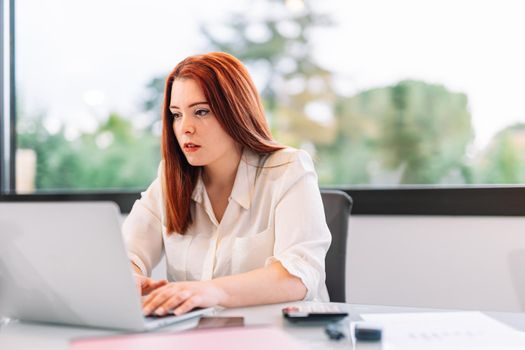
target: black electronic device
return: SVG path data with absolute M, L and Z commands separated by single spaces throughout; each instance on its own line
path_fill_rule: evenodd
M 379 326 L 366 323 L 357 323 L 354 328 L 354 332 L 356 340 L 360 341 L 364 341 L 371 342 L 381 341 L 382 335 L 382 328 Z
M 348 316 L 348 312 L 345 311 L 339 308 L 332 307 L 328 307 L 324 305 L 320 304 L 321 305 L 303 306 L 294 306 L 286 307 L 282 309 L 283 316 L 290 322 L 317 321 L 327 321 L 331 322 L 340 320 Z

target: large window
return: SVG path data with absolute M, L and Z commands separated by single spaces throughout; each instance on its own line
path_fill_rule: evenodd
M 521 18 L 525 5 L 519 0 L 463 1 L 371 0 L 349 1 L 265 0 L 193 1 L 189 2 L 96 0 L 87 2 L 59 0 L 15 0 L 16 135 L 16 193 L 100 190 L 136 190 L 144 188 L 155 176 L 159 160 L 160 108 L 165 77 L 178 61 L 189 55 L 213 50 L 228 51 L 246 63 L 261 93 L 274 137 L 282 143 L 307 150 L 314 157 L 322 186 L 353 188 L 385 188 L 426 185 L 436 187 L 523 184 L 525 180 L 525 105 L 521 101 L 525 71 L 525 47 L 521 44 L 525 23 Z

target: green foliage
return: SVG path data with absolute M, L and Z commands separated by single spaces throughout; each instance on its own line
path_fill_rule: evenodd
M 413 184 L 433 184 L 438 183 L 452 170 L 461 167 L 467 146 L 473 139 L 473 132 L 471 124 L 471 118 L 468 108 L 467 98 L 464 94 L 451 92 L 442 86 L 425 84 L 421 82 L 404 81 L 384 93 L 390 94 L 390 102 L 384 116 L 382 127 L 383 136 L 381 141 L 382 157 L 386 166 L 391 169 L 403 167 L 402 177 L 400 183 Z
M 464 156 L 468 145 L 473 138 L 473 134 L 467 100 L 464 94 L 451 92 L 442 86 L 415 81 L 403 81 L 393 86 L 368 90 L 350 98 L 340 98 L 337 107 L 338 134 L 334 142 L 327 146 L 320 147 L 320 159 L 326 159 L 321 166 L 332 168 L 331 177 L 322 179 L 328 183 L 353 184 L 434 184 L 439 183 L 454 170 L 463 174 L 463 182 L 468 182 L 468 173 L 464 165 Z
M 37 158 L 37 166 L 36 189 L 41 190 L 55 190 L 122 189 L 143 189 L 154 179 L 160 158 L 159 149 L 159 139 L 148 133 L 135 131 L 129 121 L 116 114 L 111 114 L 105 123 L 101 124 L 94 133 L 85 133 L 73 140 L 68 140 L 63 126 L 56 134 L 49 133 L 45 127 L 41 117 L 23 123 L 18 134 L 18 148 L 35 150 Z
M 481 183 L 494 184 L 512 184 L 525 183 L 525 123 L 520 123 L 504 129 L 495 135 L 485 152 L 482 158 L 480 158 L 475 166 L 476 170 L 476 181 Z
M 151 116 L 150 124 L 148 128 L 151 132 L 154 128 L 156 123 L 160 121 L 160 116 L 162 112 L 162 107 L 164 90 L 165 86 L 165 77 L 154 77 L 149 82 L 146 87 L 146 96 L 145 100 L 143 104 L 143 110 Z

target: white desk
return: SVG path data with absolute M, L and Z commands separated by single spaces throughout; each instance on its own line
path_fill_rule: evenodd
M 8 324 L 0 329 L 0 350 L 32 349 L 47 350 L 62 350 L 69 349 L 69 340 L 74 338 L 117 334 L 118 332 L 82 328 L 13 322 Z M 326 349 L 351 348 L 351 341 L 347 338 L 340 341 L 332 341 L 328 339 L 322 326 L 317 325 L 309 326 L 289 324 L 281 315 L 282 307 L 299 303 L 288 303 L 244 308 L 222 310 L 218 315 L 223 316 L 244 316 L 246 326 L 255 325 L 272 325 L 280 327 L 303 344 L 305 349 Z M 351 320 L 359 320 L 359 314 L 370 313 L 388 313 L 440 311 L 433 309 L 345 304 L 340 304 L 349 311 Z M 513 327 L 525 331 L 525 314 L 488 312 L 486 314 Z M 197 320 L 189 320 L 177 325 L 163 328 L 158 332 L 170 331 L 193 328 L 197 324 Z M 380 349 L 380 345 L 360 344 L 353 349 Z

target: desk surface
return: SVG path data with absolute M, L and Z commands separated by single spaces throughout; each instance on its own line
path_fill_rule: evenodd
M 21 349 L 58 350 L 69 349 L 69 340 L 75 338 L 118 334 L 118 332 L 93 329 L 13 322 L 3 326 L 0 330 L 0 349 L 16 350 Z M 219 312 L 219 316 L 244 316 L 246 326 L 255 325 L 272 325 L 283 328 L 287 333 L 304 345 L 304 349 L 321 349 L 348 348 L 350 340 L 347 338 L 338 342 L 329 340 L 325 334 L 322 326 L 305 326 L 290 324 L 280 315 L 282 307 L 301 303 L 289 303 L 223 310 Z M 369 305 L 339 304 L 350 312 L 352 322 L 360 319 L 359 315 L 366 313 L 395 313 L 410 312 L 451 311 L 431 309 Z M 525 314 L 517 313 L 486 312 L 487 315 L 505 323 L 517 329 L 525 331 Z M 179 330 L 190 329 L 196 326 L 198 320 L 188 320 L 176 325 L 163 328 L 157 332 L 169 332 Z M 366 345 L 368 349 L 373 349 L 373 345 Z M 361 344 L 359 348 L 365 349 Z

